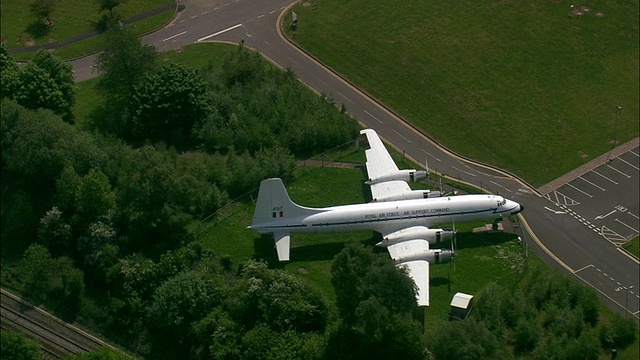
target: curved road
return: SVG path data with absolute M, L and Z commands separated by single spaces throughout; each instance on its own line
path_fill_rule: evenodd
M 183 0 L 178 2 L 178 13 L 167 26 L 142 38 L 142 43 L 153 44 L 160 52 L 178 49 L 189 44 L 205 41 L 232 42 L 244 41 L 245 45 L 258 50 L 278 66 L 292 69 L 304 83 L 316 91 L 332 97 L 338 105 L 344 104 L 348 112 L 365 126 L 375 129 L 382 138 L 420 163 L 427 159 L 431 169 L 440 174 L 480 187 L 489 192 L 501 194 L 524 205 L 527 210 L 520 215 L 523 237 L 538 256 L 553 267 L 567 271 L 598 291 L 603 302 L 613 310 L 625 315 L 639 318 L 640 290 L 638 261 L 619 249 L 619 243 L 638 234 L 638 206 L 639 149 L 637 140 L 620 147 L 539 190 L 512 176 L 492 167 L 476 164 L 461 158 L 431 141 L 427 135 L 409 125 L 379 103 L 290 43 L 280 34 L 278 24 L 292 0 L 267 0 L 261 1 L 239 0 Z M 72 62 L 76 78 L 80 81 L 96 76 L 92 69 L 93 55 Z

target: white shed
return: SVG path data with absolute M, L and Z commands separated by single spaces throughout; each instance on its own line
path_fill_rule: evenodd
M 462 320 L 466 318 L 471 309 L 472 305 L 473 295 L 458 292 L 454 295 L 450 305 L 450 313 L 452 317 L 457 318 Z

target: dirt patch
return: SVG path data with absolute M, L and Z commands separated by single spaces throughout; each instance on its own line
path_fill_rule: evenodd
M 578 157 L 579 156 L 584 159 L 585 158 L 589 157 L 588 156 L 588 154 L 587 154 L 582 151 L 578 151 L 577 155 L 578 153 Z

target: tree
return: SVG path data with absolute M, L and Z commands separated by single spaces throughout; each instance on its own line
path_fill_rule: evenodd
M 72 110 L 75 103 L 75 99 L 76 87 L 72 68 L 70 64 L 54 56 L 48 50 L 40 49 L 35 54 L 32 61 L 38 67 L 46 71 L 49 76 L 54 82 L 59 90 L 62 94 L 63 102 L 59 108 L 46 107 L 52 110 L 62 117 L 65 121 L 70 122 L 73 120 L 73 115 Z
M 60 255 L 71 250 L 70 247 L 72 234 L 71 227 L 63 217 L 61 212 L 58 208 L 54 206 L 40 219 L 40 225 L 38 231 L 38 235 L 40 242 L 46 246 L 52 252 L 57 255 Z
M 211 113 L 210 98 L 205 82 L 196 70 L 178 64 L 171 64 L 166 66 L 162 66 L 155 72 L 146 76 L 139 85 L 135 86 L 132 109 L 134 122 L 132 131 L 140 142 L 146 139 L 154 141 L 163 141 L 171 145 L 183 147 L 191 143 L 191 134 L 195 123 L 203 121 Z
M 37 244 L 32 244 L 25 252 L 21 266 L 21 271 L 24 277 L 25 290 L 28 296 L 34 301 L 39 303 L 45 300 L 52 286 L 53 267 L 49 251 L 44 246 Z
M 100 89 L 106 96 L 113 97 L 120 99 L 129 99 L 132 93 L 134 87 L 148 72 L 154 68 L 157 56 L 155 48 L 150 45 L 142 45 L 140 41 L 132 31 L 124 27 L 115 26 L 108 29 L 102 36 L 104 46 L 104 50 L 98 54 L 95 63 L 96 68 L 102 75 L 98 84 Z
M 10 56 L 8 49 L 3 42 L 0 46 L 0 98 L 13 98 L 16 87 L 17 86 L 19 69 L 14 59 Z
M 105 10 L 109 11 L 109 15 L 113 18 L 113 9 L 118 6 L 124 4 L 128 2 L 128 0 L 95 0 L 93 1 L 97 4 L 99 8 L 99 12 L 105 11 Z
M 47 20 L 48 25 L 52 25 L 51 16 L 52 12 L 55 10 L 56 4 L 56 0 L 33 0 L 30 4 L 30 11 L 33 16 L 39 21 L 43 18 Z
M 110 211 L 115 207 L 115 196 L 111 190 L 111 186 L 107 177 L 101 170 L 94 168 L 83 178 L 76 194 L 76 208 L 85 221 L 92 222 L 108 216 Z
M 34 110 L 40 108 L 50 109 L 59 115 L 65 111 L 66 105 L 64 95 L 54 80 L 45 69 L 41 68 L 34 62 L 31 62 L 19 72 L 17 88 L 14 95 L 17 102 L 24 107 Z
M 2 330 L 0 334 L 2 353 L 2 359 L 11 360 L 39 360 L 41 357 L 40 352 L 40 348 L 37 342 L 28 338 L 24 335 L 6 330 Z
M 425 346 L 420 323 L 413 318 L 413 313 L 417 310 L 413 281 L 404 273 L 396 268 L 392 262 L 385 257 L 374 255 L 372 251 L 357 243 L 349 243 L 334 259 L 331 270 L 333 287 L 336 293 L 336 302 L 343 322 L 330 335 L 328 350 L 332 357 L 360 359 L 393 357 L 409 359 L 421 359 L 425 356 L 424 352 Z

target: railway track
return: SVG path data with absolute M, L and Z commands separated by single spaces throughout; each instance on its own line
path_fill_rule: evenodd
M 55 359 L 70 355 L 88 352 L 103 346 L 112 347 L 99 339 L 51 315 L 40 309 L 29 304 L 16 296 L 1 289 L 0 306 L 0 328 L 8 330 L 23 333 L 37 341 L 40 345 L 45 358 Z

